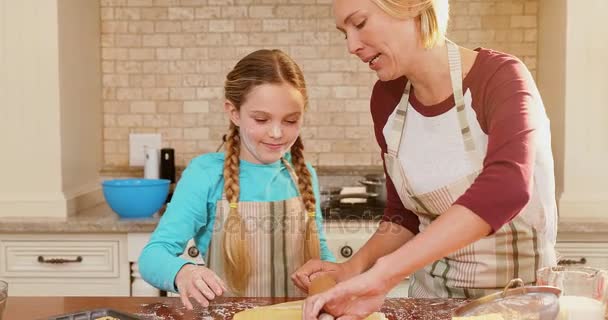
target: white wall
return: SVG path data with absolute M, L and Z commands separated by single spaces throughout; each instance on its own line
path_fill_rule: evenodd
M 99 20 L 100 14 L 100 6 L 98 1 L 66 0 L 60 0 L 58 4 L 59 24 L 59 70 L 61 109 L 61 130 L 63 189 L 68 199 L 99 188 L 99 180 L 98 173 L 102 164 L 102 130 L 103 120 L 101 111 L 100 28 Z
M 101 119 L 99 73 L 99 52 L 97 46 L 99 35 L 98 1 L 30 0 L 0 1 L 0 145 L 3 149 L 0 164 L 0 217 L 13 216 L 42 216 L 65 217 L 76 209 L 72 198 L 82 192 L 97 174 L 99 168 Z
M 602 0 L 542 0 L 540 10 L 539 47 L 539 86 L 553 122 L 552 129 L 557 162 L 556 171 L 558 182 L 560 214 L 562 218 L 608 218 L 608 78 L 608 30 L 600 25 L 608 19 L 608 1 Z

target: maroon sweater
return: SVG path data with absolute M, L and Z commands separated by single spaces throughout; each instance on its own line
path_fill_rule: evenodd
M 471 186 L 455 203 L 468 208 L 489 224 L 494 232 L 515 217 L 529 201 L 530 197 L 536 149 L 538 145 L 534 139 L 534 133 L 543 122 L 532 120 L 531 108 L 543 108 L 536 86 L 528 70 L 519 60 L 510 55 L 486 49 L 480 48 L 476 59 L 470 71 L 463 81 L 463 92 L 470 91 L 472 99 L 472 106 L 476 113 L 480 127 L 488 137 L 487 152 L 484 159 L 482 171 Z M 401 97 L 407 80 L 403 77 L 398 79 L 385 82 L 377 81 L 372 92 L 371 108 L 376 138 L 383 155 L 387 150 L 387 145 L 382 131 L 390 114 L 394 111 Z M 404 207 L 390 178 L 387 173 L 387 203 L 382 220 L 398 223 L 414 233 L 418 233 L 419 221 L 415 213 Z M 436 116 L 446 112 L 455 106 L 453 95 L 437 105 L 426 106 L 419 102 L 413 91 L 410 97 L 410 105 L 425 117 Z M 550 148 L 550 141 L 540 141 L 543 147 Z

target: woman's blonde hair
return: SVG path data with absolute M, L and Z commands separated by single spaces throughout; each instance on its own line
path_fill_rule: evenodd
M 245 240 L 245 224 L 238 210 L 239 192 L 239 165 L 240 143 L 239 128 L 231 122 L 226 139 L 226 149 L 224 167 L 224 192 L 231 205 L 224 229 L 223 240 L 224 264 L 225 272 L 229 286 L 238 293 L 242 293 L 247 287 L 252 268 L 251 261 Z M 246 99 L 248 94 L 255 86 L 263 84 L 281 84 L 286 83 L 294 87 L 303 95 L 305 109 L 308 101 L 304 77 L 298 65 L 286 53 L 276 50 L 260 50 L 253 52 L 241 59 L 227 76 L 225 83 L 225 98 L 229 101 L 239 110 Z M 290 149 L 293 162 L 298 179 L 298 188 L 303 201 L 306 213 L 310 213 L 306 225 L 304 248 L 304 256 L 306 260 L 320 257 L 320 246 L 316 221 L 312 215 L 316 212 L 316 204 L 312 186 L 311 174 L 305 163 L 304 156 L 304 147 L 300 136 Z
M 425 48 L 433 48 L 441 38 L 446 34 L 449 17 L 449 5 L 448 0 L 371 0 L 388 14 L 396 18 L 401 19 L 410 17 L 419 17 L 420 21 L 422 42 Z

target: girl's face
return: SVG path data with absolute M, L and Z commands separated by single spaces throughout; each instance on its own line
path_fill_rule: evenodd
M 290 84 L 264 84 L 256 86 L 249 92 L 239 110 L 229 101 L 225 102 L 225 107 L 230 116 L 231 120 L 240 130 L 241 145 L 240 158 L 253 163 L 264 164 L 276 162 L 289 150 L 299 136 L 303 118 L 304 106 L 304 98 L 300 92 Z
M 368 64 L 369 68 L 375 71 L 379 79 L 383 81 L 393 80 L 404 75 L 414 66 L 416 58 L 423 47 L 420 40 L 419 25 L 416 19 L 411 18 L 403 19 L 398 19 L 389 15 L 381 9 L 371 0 L 334 0 L 333 5 L 334 16 L 337 29 L 344 34 L 349 52 L 355 55 L 364 63 Z

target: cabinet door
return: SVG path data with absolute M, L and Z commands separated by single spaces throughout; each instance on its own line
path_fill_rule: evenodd
M 2 234 L 0 238 L 0 279 L 7 281 L 11 289 L 11 295 L 18 296 L 130 296 L 130 276 L 126 245 L 126 236 L 119 234 L 35 234 L 26 235 L 16 234 Z
M 344 262 L 351 258 L 368 240 L 374 234 L 377 229 L 378 222 L 363 220 L 358 221 L 325 221 L 325 230 L 327 241 L 327 245 L 336 258 L 337 262 Z M 388 297 L 408 297 L 409 279 L 406 278 L 388 293 Z
M 566 266 L 570 265 L 573 266 L 581 266 L 594 267 L 604 269 L 608 269 L 608 242 L 557 242 L 556 249 L 558 253 L 558 264 Z

